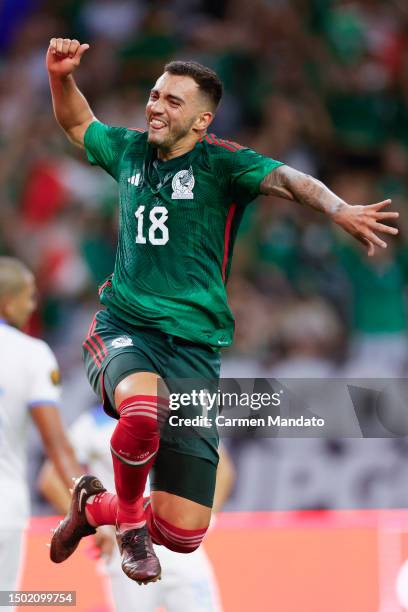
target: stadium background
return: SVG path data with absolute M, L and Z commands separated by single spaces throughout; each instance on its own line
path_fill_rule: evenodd
M 407 218 L 408 106 L 408 4 L 403 0 L 170 0 L 166 1 L 106 0 L 4 0 L 0 8 L 0 253 L 17 256 L 29 264 L 38 279 L 40 307 L 31 324 L 31 333 L 45 337 L 57 354 L 64 380 L 63 415 L 67 424 L 94 402 L 82 371 L 80 344 L 96 306 L 96 287 L 112 269 L 116 234 L 116 189 L 110 177 L 86 164 L 84 156 L 69 145 L 53 119 L 44 60 L 48 40 L 55 35 L 76 37 L 91 44 L 78 73 L 78 82 L 99 119 L 111 124 L 143 127 L 145 95 L 169 58 L 192 58 L 216 68 L 225 83 L 225 97 L 212 130 L 219 135 L 240 142 L 322 179 L 349 203 L 371 203 L 390 196 L 400 213 L 400 237 L 391 241 L 387 250 L 368 260 L 363 251 L 341 235 L 322 216 L 282 200 L 261 198 L 247 209 L 237 246 L 228 292 L 237 321 L 236 345 L 224 355 L 224 376 L 307 375 L 311 377 L 350 376 L 405 376 L 408 368 L 406 294 L 408 267 Z M 236 469 L 236 486 L 225 510 L 246 513 L 237 528 L 232 514 L 224 517 L 209 539 L 227 612 L 244 609 L 244 599 L 265 610 L 273 603 L 278 611 L 312 610 L 398 611 L 392 584 L 406 548 L 403 514 L 391 510 L 408 506 L 408 447 L 406 439 L 263 440 L 227 441 Z M 254 533 L 266 580 L 238 587 L 234 567 L 226 574 L 249 530 Z M 41 461 L 39 442 L 32 436 L 31 481 Z M 33 489 L 33 515 L 51 512 Z M 389 513 L 348 514 L 345 509 L 390 509 Z M 271 511 L 289 511 L 286 524 L 273 523 Z M 38 567 L 48 573 L 43 552 L 33 548 Z M 31 545 L 42 529 L 44 518 L 33 524 Z M 300 510 L 320 510 L 323 514 L 300 514 Z M 337 542 L 340 527 L 343 547 Z

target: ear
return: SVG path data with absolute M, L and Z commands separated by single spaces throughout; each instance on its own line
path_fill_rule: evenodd
M 214 113 L 213 113 L 209 111 L 207 111 L 200 113 L 200 114 L 197 118 L 194 125 L 194 129 L 198 131 L 206 131 L 209 126 L 213 120 L 214 118 Z
M 0 311 L 6 321 L 8 321 L 11 317 L 13 309 L 13 301 L 11 297 L 7 299 L 2 300 Z

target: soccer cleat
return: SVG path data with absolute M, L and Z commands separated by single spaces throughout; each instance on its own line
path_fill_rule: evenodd
M 127 576 L 139 584 L 146 584 L 161 579 L 161 568 L 159 560 L 155 554 L 150 536 L 146 524 L 142 527 L 128 530 L 122 534 L 117 531 L 116 535 L 117 541 L 122 559 L 122 569 Z
M 75 481 L 72 495 L 70 508 L 66 516 L 59 524 L 55 530 L 51 541 L 50 550 L 50 557 L 53 562 L 60 563 L 66 560 L 76 549 L 79 543 L 82 538 L 96 533 L 96 528 L 90 525 L 87 520 L 85 510 L 87 499 L 92 496 L 106 491 L 102 484 L 95 476 L 89 475 L 83 475 Z

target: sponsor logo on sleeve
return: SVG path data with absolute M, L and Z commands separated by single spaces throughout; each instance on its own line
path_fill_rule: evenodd
M 61 375 L 59 370 L 57 369 L 55 369 L 50 372 L 50 377 L 51 381 L 54 386 L 57 386 L 61 384 Z

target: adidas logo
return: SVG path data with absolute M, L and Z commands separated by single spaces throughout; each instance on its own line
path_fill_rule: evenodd
M 137 173 L 137 174 L 127 179 L 129 183 L 135 186 L 138 186 L 140 181 L 140 173 Z

